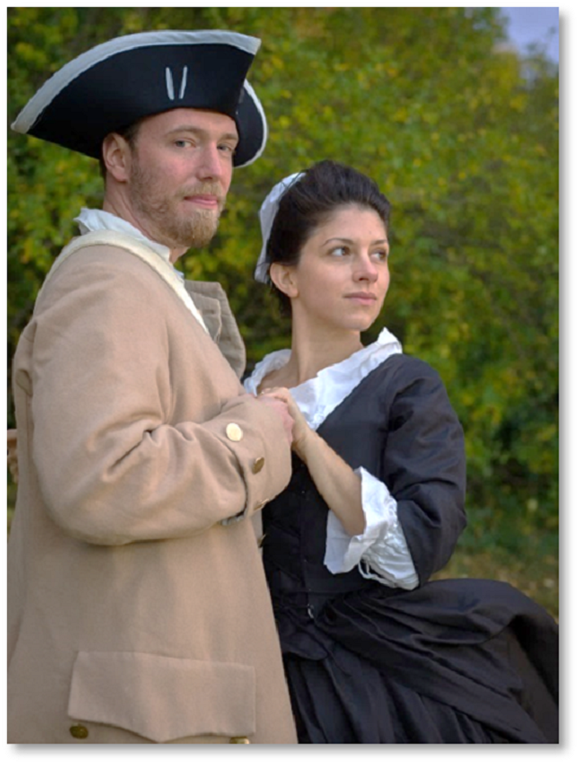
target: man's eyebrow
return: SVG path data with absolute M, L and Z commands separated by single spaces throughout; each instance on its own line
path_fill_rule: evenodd
M 175 133 L 180 133 L 187 132 L 198 135 L 205 135 L 209 132 L 207 130 L 195 126 L 184 124 L 184 125 L 175 127 L 168 131 L 167 135 L 171 135 Z M 240 139 L 236 133 L 226 133 L 220 136 L 220 140 L 233 140 L 237 142 Z

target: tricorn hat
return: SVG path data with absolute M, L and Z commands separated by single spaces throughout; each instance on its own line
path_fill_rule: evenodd
M 235 121 L 239 135 L 239 143 L 234 156 L 234 165 L 239 167 L 252 163 L 263 151 L 267 138 L 267 123 L 261 103 L 245 78 L 260 44 L 257 38 L 222 30 L 172 31 L 160 30 L 119 37 L 90 49 L 62 67 L 37 91 L 12 124 L 14 130 L 52 142 L 96 158 L 100 158 L 102 142 L 107 134 L 124 129 L 145 117 L 177 108 L 205 109 L 228 115 Z

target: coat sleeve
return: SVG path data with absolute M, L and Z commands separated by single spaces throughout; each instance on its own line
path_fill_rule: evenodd
M 32 457 L 46 506 L 54 521 L 72 536 L 96 544 L 113 545 L 194 535 L 229 519 L 254 513 L 285 486 L 291 474 L 290 451 L 278 416 L 239 388 L 240 395 L 223 402 L 206 417 L 200 404 L 198 421 L 174 421 L 174 382 L 169 361 L 172 352 L 167 325 L 160 314 L 159 285 L 144 267 L 123 268 L 88 260 L 80 266 L 78 262 L 63 265 L 43 296 L 36 317 L 31 356 Z M 228 434 L 228 425 L 234 422 L 244 437 L 234 441 Z M 195 378 L 189 395 L 195 399 Z
M 463 430 L 448 398 L 444 385 L 439 376 L 429 365 L 417 359 L 403 356 L 404 360 L 392 382 L 396 392 L 389 409 L 388 433 L 383 466 L 383 478 L 397 504 L 397 513 L 421 584 L 425 583 L 431 575 L 446 564 L 466 523 L 464 507 L 465 493 L 465 460 Z

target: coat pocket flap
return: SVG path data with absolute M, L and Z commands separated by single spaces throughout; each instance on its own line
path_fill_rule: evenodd
M 232 663 L 212 662 L 168 657 L 145 653 L 123 652 L 79 652 L 74 664 L 68 710 L 69 716 L 75 719 L 111 725 L 125 729 L 156 742 L 165 742 L 181 738 L 205 735 L 228 736 L 249 736 L 255 732 L 255 672 L 253 667 Z

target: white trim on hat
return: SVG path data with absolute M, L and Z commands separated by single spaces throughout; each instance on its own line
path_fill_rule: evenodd
M 26 134 L 44 110 L 64 88 L 80 75 L 98 63 L 118 53 L 154 45 L 180 45 L 213 44 L 229 45 L 245 51 L 252 55 L 256 54 L 261 44 L 260 39 L 237 33 L 224 30 L 197 30 L 193 31 L 163 30 L 162 31 L 146 32 L 122 36 L 96 46 L 66 64 L 48 80 L 43 85 L 24 107 L 10 127 L 17 132 Z M 259 101 L 251 89 L 250 93 L 258 106 Z M 265 122 L 263 111 L 259 106 L 261 112 Z
M 268 126 L 266 116 L 262 105 L 253 88 L 247 80 L 244 81 L 244 88 L 253 101 L 262 120 L 263 130 L 263 135 L 262 144 L 254 155 L 246 162 L 235 167 L 239 168 L 247 166 L 251 164 L 260 157 L 264 150 L 267 143 L 269 133 L 268 132 Z

